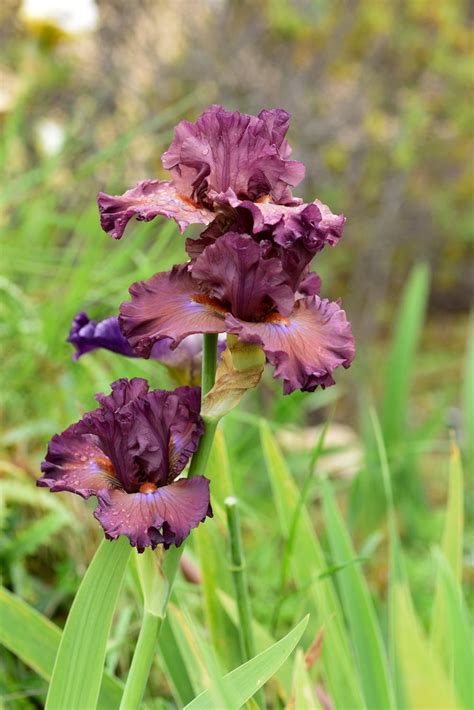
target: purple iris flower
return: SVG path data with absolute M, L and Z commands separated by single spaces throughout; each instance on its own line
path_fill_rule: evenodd
M 181 231 L 192 223 L 209 224 L 219 215 L 232 222 L 233 208 L 242 201 L 270 200 L 276 204 L 287 205 L 300 204 L 301 200 L 293 199 L 291 188 L 302 181 L 305 171 L 304 164 L 289 159 L 291 149 L 286 139 L 290 115 L 282 109 L 262 110 L 257 117 L 229 111 L 220 106 L 210 106 L 195 123 L 181 121 L 176 128 L 174 140 L 162 157 L 163 167 L 172 174 L 172 181 L 148 180 L 139 183 L 120 197 L 99 193 L 98 201 L 102 228 L 116 239 L 120 239 L 130 219 L 135 216 L 139 220 L 149 221 L 159 215 L 175 219 Z
M 97 322 L 90 319 L 85 311 L 80 311 L 73 320 L 67 341 L 73 345 L 75 350 L 72 359 L 77 360 L 84 355 L 99 349 L 105 349 L 129 357 L 135 358 L 139 357 L 120 330 L 119 320 L 118 316 L 112 316 L 101 321 Z M 183 340 L 178 347 L 172 347 L 173 342 L 172 338 L 164 338 L 154 344 L 150 357 L 164 364 L 172 373 L 178 384 L 199 384 L 201 373 L 203 338 L 201 334 L 193 334 Z M 218 355 L 221 355 L 226 346 L 224 335 L 218 342 Z
M 256 242 L 249 234 L 227 233 L 211 244 L 191 263 L 173 267 L 171 272 L 157 274 L 147 281 L 134 284 L 130 289 L 132 301 L 122 304 L 120 311 L 121 329 L 132 347 L 143 357 L 149 357 L 155 343 L 164 338 L 171 338 L 173 348 L 192 333 L 230 333 L 236 335 L 240 341 L 261 346 L 269 362 L 275 366 L 274 377 L 282 379 L 285 395 L 295 390 L 312 391 L 318 386 L 325 387 L 334 384 L 332 373 L 340 365 L 347 368 L 352 362 L 355 351 L 351 328 L 340 305 L 319 297 L 319 278 L 314 274 L 306 274 L 296 290 L 280 258 L 269 255 L 266 241 Z
M 135 352 L 121 332 L 119 326 L 118 317 L 113 316 L 98 322 L 90 319 L 85 311 L 81 311 L 74 317 L 68 337 L 67 342 L 71 343 L 75 350 L 72 359 L 77 360 L 83 355 L 98 349 L 106 349 L 119 354 L 129 357 L 136 357 Z
M 181 387 L 172 391 L 150 390 L 146 379 L 135 378 L 131 380 L 121 379 L 113 383 L 111 395 L 95 395 L 100 406 L 51 440 L 41 468 L 43 475 L 36 484 L 50 488 L 51 492 L 70 491 L 85 498 L 96 496 L 99 502 L 94 513 L 109 540 L 125 534 L 140 553 L 148 546 L 155 548 L 158 544 L 179 546 L 193 528 L 212 514 L 209 493 L 209 480 L 202 476 L 176 480 L 196 450 L 204 429 L 200 416 L 200 388 Z

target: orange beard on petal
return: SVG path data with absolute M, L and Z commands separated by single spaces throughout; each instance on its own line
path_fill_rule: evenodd
M 140 486 L 139 491 L 141 493 L 145 494 L 152 493 L 157 490 L 157 486 L 154 483 L 150 482 L 145 482 Z
M 192 296 L 192 300 L 197 303 L 207 306 L 211 309 L 216 312 L 220 315 L 224 315 L 229 311 L 222 306 L 219 302 L 205 295 L 201 294 L 195 294 Z
M 283 316 L 276 312 L 274 312 L 265 317 L 264 322 L 267 323 L 271 323 L 284 325 L 288 325 L 290 321 L 291 320 L 287 317 Z

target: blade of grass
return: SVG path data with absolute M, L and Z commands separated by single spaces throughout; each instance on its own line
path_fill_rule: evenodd
M 369 406 L 369 417 L 374 435 L 380 475 L 382 480 L 381 485 L 385 498 L 389 533 L 390 567 L 388 598 L 388 622 L 389 630 L 388 641 L 390 665 L 396 699 L 397 707 L 404 708 L 408 706 L 405 688 L 402 679 L 402 671 L 398 657 L 396 646 L 396 619 L 397 609 L 395 603 L 395 584 L 405 584 L 406 574 L 397 527 L 389 464 L 381 427 L 376 411 L 373 407 Z
M 451 444 L 449 471 L 449 489 L 447 509 L 441 549 L 436 555 L 438 568 L 432 613 L 431 642 L 433 651 L 442 660 L 445 669 L 455 686 L 459 697 L 467 709 L 471 706 L 474 690 L 469 669 L 474 667 L 474 657 L 472 641 L 469 637 L 469 626 L 462 595 L 463 510 L 463 473 L 459 449 L 453 437 Z
M 441 547 L 443 555 L 450 567 L 453 578 L 457 585 L 461 585 L 462 569 L 463 529 L 463 474 L 459 450 L 453 437 L 451 444 L 449 467 L 449 489 L 447 509 Z M 445 591 L 441 576 L 441 570 L 438 570 L 432 613 L 431 632 L 431 642 L 436 652 L 450 664 L 449 658 L 450 654 L 446 649 L 447 640 L 452 640 L 446 604 Z
M 337 575 L 347 622 L 349 626 L 358 666 L 363 691 L 367 707 L 393 708 L 395 704 L 381 632 L 366 583 L 358 565 L 346 565 Z M 329 481 L 325 480 L 322 484 L 323 502 L 327 533 L 333 559 L 338 563 L 354 558 L 355 554 L 350 537 L 335 502 Z
M 394 583 L 394 624 L 395 644 L 399 669 L 407 700 L 407 707 L 428 709 L 451 710 L 458 707 L 450 682 L 437 658 L 431 653 L 430 645 L 423 633 L 414 611 L 408 587 L 404 584 Z
M 46 703 L 47 710 L 61 710 L 78 707 L 96 708 L 103 673 L 107 641 L 112 621 L 112 617 L 123 579 L 131 548 L 126 538 L 122 537 L 113 542 L 103 541 L 99 547 L 83 579 L 72 605 L 62 636 L 54 666 Z
M 4 588 L 0 586 L 0 643 L 20 659 L 46 681 L 50 680 L 61 638 L 61 630 L 51 621 L 21 599 Z M 103 680 L 99 697 L 98 707 L 108 710 L 119 705 L 123 687 L 119 680 L 106 673 Z
M 436 554 L 438 565 L 437 596 L 439 595 L 439 606 L 444 619 L 443 635 L 439 637 L 440 645 L 432 649 L 442 661 L 445 669 L 454 686 L 457 696 L 467 710 L 471 709 L 474 696 L 474 687 L 472 677 L 472 670 L 474 666 L 474 647 L 472 637 L 470 633 L 470 623 L 460 584 L 455 579 L 451 567 L 440 550 Z
M 453 577 L 459 585 L 461 583 L 462 575 L 463 537 L 464 520 L 463 499 L 463 472 L 461 459 L 459 449 L 456 442 L 453 437 L 451 444 L 449 469 L 449 489 L 446 519 L 441 547 L 444 554 L 451 567 Z
M 7 545 L 3 552 L 9 562 L 16 561 L 32 554 L 42 545 L 49 542 L 56 533 L 63 527 L 71 524 L 70 516 L 66 512 L 60 511 L 53 511 L 35 521 L 19 532 L 15 536 Z
M 323 651 L 322 668 L 327 687 L 337 707 L 363 707 L 364 703 L 350 650 L 349 639 L 344 627 L 342 611 L 331 578 L 318 580 L 316 576 L 329 568 L 307 511 L 305 507 L 300 511 L 300 519 L 295 536 L 294 550 L 298 553 L 291 556 L 292 580 L 299 590 L 305 590 L 304 600 L 306 610 L 311 613 L 311 633 L 313 637 L 321 627 L 325 626 L 325 642 Z M 290 522 L 300 497 L 299 490 L 288 469 L 277 443 L 266 422 L 261 421 L 260 432 L 263 452 L 272 488 L 277 514 L 284 539 L 288 539 Z
M 239 708 L 253 696 L 278 670 L 291 653 L 299 641 L 308 623 L 308 617 L 306 617 L 284 637 L 267 649 L 222 678 L 222 683 L 231 697 L 233 708 Z M 186 706 L 185 710 L 211 710 L 215 707 L 212 703 L 212 692 L 206 690 Z
M 408 399 L 415 355 L 423 324 L 426 307 L 429 285 L 429 273 L 427 265 L 421 264 L 414 268 L 403 293 L 401 304 L 395 327 L 392 345 L 388 358 L 384 383 L 381 422 L 386 447 L 390 451 L 402 441 L 406 432 L 407 419 Z
M 324 447 L 324 443 L 330 420 L 328 419 L 323 429 L 315 447 L 311 455 L 307 474 L 303 484 L 298 502 L 294 509 L 289 528 L 289 532 L 285 542 L 282 560 L 280 579 L 280 595 L 272 616 L 272 632 L 274 633 L 277 627 L 278 620 L 280 609 L 285 597 L 285 591 L 289 573 L 290 563 L 294 548 L 298 526 L 302 511 L 306 504 L 315 475 L 315 466 Z
M 226 547 L 224 534 L 225 526 L 225 520 L 219 518 L 220 510 L 213 496 L 213 506 L 216 525 L 201 525 L 193 532 L 193 539 L 198 555 L 202 581 L 203 601 L 206 620 L 206 624 L 214 650 L 221 664 L 224 671 L 229 670 L 237 665 L 240 661 L 238 634 L 236 628 L 229 620 L 219 601 L 216 591 L 219 587 L 229 594 L 232 588 L 232 581 L 227 566 L 223 562 L 226 558 Z M 215 454 L 220 447 L 213 449 L 208 465 L 208 469 L 211 473 L 220 469 L 216 468 L 214 464 L 218 465 Z
M 287 663 L 284 663 L 276 675 L 273 679 L 275 683 L 276 689 L 283 701 L 287 701 L 291 688 L 291 669 Z M 220 589 L 216 589 L 216 594 L 226 614 L 234 627 L 238 628 L 239 620 L 237 606 L 233 598 Z M 253 618 L 252 623 L 257 649 L 259 652 L 272 645 L 276 641 L 263 626 Z
M 305 664 L 305 657 L 302 649 L 298 649 L 295 655 L 295 659 L 293 671 L 292 697 L 287 710 L 323 710 L 314 691 L 314 685 L 310 678 L 308 671 Z
M 466 357 L 463 400 L 464 398 L 464 409 L 465 447 L 467 464 L 470 471 L 474 470 L 474 369 L 474 312 L 471 315 L 468 333 L 468 339 Z
M 202 685 L 198 684 L 194 685 L 192 677 L 188 671 L 181 645 L 178 641 L 174 631 L 173 625 L 170 619 L 170 610 L 173 608 L 171 603 L 168 608 L 168 613 L 164 620 L 160 631 L 161 649 L 159 656 L 159 660 L 163 667 L 167 680 L 170 684 L 173 695 L 179 707 L 183 707 L 190 702 L 202 689 Z
M 170 603 L 168 609 L 167 618 L 171 627 L 175 641 L 179 649 L 188 676 L 195 691 L 199 693 L 203 691 L 210 683 L 210 678 L 208 670 L 204 661 L 200 653 L 198 644 L 186 618 L 181 609 L 174 603 Z M 160 649 L 160 653 L 164 653 L 161 649 L 163 644 L 161 642 Z

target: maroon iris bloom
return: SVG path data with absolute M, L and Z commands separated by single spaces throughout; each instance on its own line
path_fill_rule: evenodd
M 182 120 L 176 128 L 174 140 L 162 157 L 163 167 L 171 172 L 172 181 L 148 180 L 141 182 L 120 197 L 99 193 L 98 202 L 103 229 L 116 239 L 120 239 L 128 222 L 134 216 L 139 220 L 149 221 L 159 215 L 175 219 L 181 231 L 192 223 L 209 224 L 219 214 L 230 214 L 239 201 L 267 199 L 281 205 L 300 204 L 292 196 L 290 188 L 300 183 L 304 176 L 304 164 L 289 159 L 292 150 L 285 138 L 289 123 L 289 114 L 281 109 L 264 110 L 257 116 L 225 111 L 221 106 L 212 106 L 194 123 Z
M 306 275 L 296 291 L 279 258 L 268 255 L 267 242 L 258 243 L 248 235 L 227 233 L 212 244 L 192 263 L 174 267 L 171 272 L 157 274 L 147 281 L 134 284 L 130 289 L 132 302 L 122 304 L 120 311 L 121 329 L 133 348 L 144 357 L 149 357 L 155 342 L 171 337 L 174 347 L 192 333 L 232 333 L 245 343 L 261 345 L 269 362 L 275 366 L 274 376 L 283 380 L 285 395 L 295 390 L 313 391 L 318 385 L 325 387 L 335 383 L 331 373 L 340 365 L 348 367 L 354 358 L 354 343 L 350 325 L 338 303 L 332 303 L 316 294 L 319 289 L 319 278 L 314 274 Z
M 209 482 L 203 475 L 188 479 L 175 480 L 185 467 L 197 447 L 204 430 L 200 415 L 200 388 L 182 387 L 170 392 L 158 390 L 150 391 L 146 380 L 135 378 L 131 380 L 122 379 L 112 383 L 112 394 L 95 396 L 100 406 L 51 440 L 42 467 L 43 476 L 36 483 L 49 488 L 52 492 L 69 491 L 85 497 L 96 496 L 99 502 L 94 514 L 104 529 L 107 538 L 115 539 L 123 533 L 141 553 L 148 545 L 154 548 L 159 544 L 179 546 L 193 528 L 212 514 L 209 495 Z

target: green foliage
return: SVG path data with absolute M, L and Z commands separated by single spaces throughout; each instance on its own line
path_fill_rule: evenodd
M 159 658 L 178 705 L 190 708 L 224 706 L 240 707 L 274 675 L 275 679 L 266 687 L 267 697 L 280 698 L 294 707 L 320 707 L 320 698 L 314 695 L 314 667 L 323 692 L 336 700 L 341 693 L 340 675 L 331 668 L 335 648 L 339 666 L 345 659 L 347 678 L 362 691 L 353 707 L 394 707 L 392 683 L 406 708 L 468 708 L 471 695 L 470 669 L 473 659 L 467 610 L 462 597 L 459 560 L 462 547 L 462 471 L 457 447 L 452 448 L 449 501 L 441 552 L 437 554 L 438 567 L 431 638 L 426 633 L 416 611 L 404 569 L 405 564 L 396 526 L 388 466 L 380 428 L 376 429 L 388 507 L 392 563 L 390 579 L 391 618 L 386 641 L 362 571 L 355 562 L 355 552 L 348 529 L 338 509 L 332 486 L 326 481 L 322 481 L 322 499 L 332 563 L 329 567 L 306 518 L 306 505 L 302 506 L 273 436 L 265 424 L 261 424 L 261 435 L 276 502 L 284 515 L 287 506 L 299 505 L 303 533 L 311 540 L 302 557 L 303 538 L 297 538 L 291 566 L 291 583 L 302 585 L 306 609 L 316 617 L 310 637 L 317 637 L 304 657 L 301 651 L 295 656 L 292 684 L 283 664 L 302 635 L 308 622 L 307 618 L 276 643 L 254 619 L 253 623 L 258 648 L 265 644 L 268 649 L 225 675 L 219 668 L 229 660 L 228 650 L 219 643 L 219 632 L 231 629 L 238 620 L 235 602 L 223 592 L 216 593 L 214 603 L 217 611 L 214 643 L 205 639 L 201 624 L 192 608 L 192 597 L 177 590 L 178 606 L 172 603 L 162 629 Z M 83 582 L 65 628 L 49 694 L 66 693 L 64 703 L 87 703 L 94 707 L 101 677 L 111 610 L 129 552 L 128 543 L 103 543 Z M 60 632 L 50 621 L 4 589 L 0 596 L 0 606 L 5 622 L 0 629 L 0 642 L 48 681 L 54 660 L 60 641 Z M 116 699 L 121 687 L 116 680 L 105 674 L 98 707 L 104 707 L 110 694 Z M 314 605 L 303 571 L 305 566 L 319 574 L 312 584 L 320 589 Z M 222 437 L 214 450 L 226 460 L 227 456 Z M 67 674 L 72 670 L 88 683 L 75 684 Z M 93 607 L 85 616 L 78 616 L 86 598 Z M 148 609 L 153 609 L 154 597 L 149 596 L 154 584 L 148 580 Z M 341 614 L 333 584 L 339 588 L 344 616 L 334 617 Z M 222 574 L 210 566 L 211 576 L 218 585 Z M 386 661 L 387 648 L 393 660 L 389 671 Z M 147 568 L 153 556 L 148 555 L 142 561 Z M 84 657 L 80 652 L 86 643 L 89 652 Z M 59 691 L 53 680 L 55 673 L 60 680 Z M 86 596 L 86 590 L 92 586 L 95 594 Z M 117 552 L 122 562 L 114 566 Z M 82 618 L 82 629 L 74 626 Z M 232 624 L 223 626 L 225 618 Z
M 320 544 L 317 538 L 306 509 L 302 508 L 300 515 L 301 519 L 295 536 L 294 551 L 291 561 L 293 583 L 302 592 L 307 600 L 306 607 L 310 613 L 310 620 L 313 636 L 323 625 L 325 629 L 325 640 L 322 662 L 336 703 L 342 707 L 347 706 L 360 707 L 361 703 L 359 681 L 354 673 L 349 646 L 349 641 L 343 625 L 343 615 L 331 579 L 327 578 L 318 582 L 318 574 L 325 570 L 327 566 Z M 284 537 L 288 535 L 293 510 L 298 504 L 298 491 L 275 440 L 272 436 L 266 423 L 261 423 L 261 436 L 262 446 L 281 528 Z M 332 662 L 333 658 L 339 659 L 337 665 Z
M 413 372 L 413 364 L 424 321 L 424 316 L 428 294 L 429 274 L 425 265 L 418 267 L 413 271 L 404 291 L 394 332 L 392 346 L 388 357 L 384 382 L 383 397 L 381 413 L 381 423 L 387 448 L 389 453 L 396 451 L 408 436 L 408 408 L 410 385 Z
M 391 708 L 395 707 L 393 693 L 388 673 L 387 660 L 379 625 L 366 583 L 358 565 L 349 565 L 344 569 L 340 570 L 337 579 L 355 653 L 365 701 L 367 707 L 376 707 Z M 326 480 L 323 484 L 323 504 L 329 541 L 333 559 L 338 562 L 353 558 L 355 553 L 348 533 L 335 503 L 330 485 Z
M 0 588 L 0 614 L 2 621 L 0 628 L 0 643 L 34 670 L 40 677 L 49 682 L 52 676 L 54 664 L 61 638 L 61 630 L 46 617 L 38 612 L 18 597 L 4 588 Z M 108 708 L 119 704 L 122 691 L 122 684 L 115 678 L 105 673 L 98 701 L 98 708 Z
M 106 541 L 102 542 L 80 586 L 69 614 L 61 639 L 53 670 L 45 707 L 52 710 L 70 707 L 95 707 L 98 699 L 103 672 L 107 641 L 112 621 L 114 610 L 131 550 L 127 538 L 121 538 L 114 544 Z
M 223 683 L 228 691 L 233 707 L 240 707 L 255 694 L 278 669 L 291 653 L 302 636 L 308 621 L 307 616 L 291 631 L 284 637 L 272 646 L 230 673 L 223 678 Z M 186 706 L 186 710 L 210 710 L 213 706 L 210 692 L 206 691 Z

